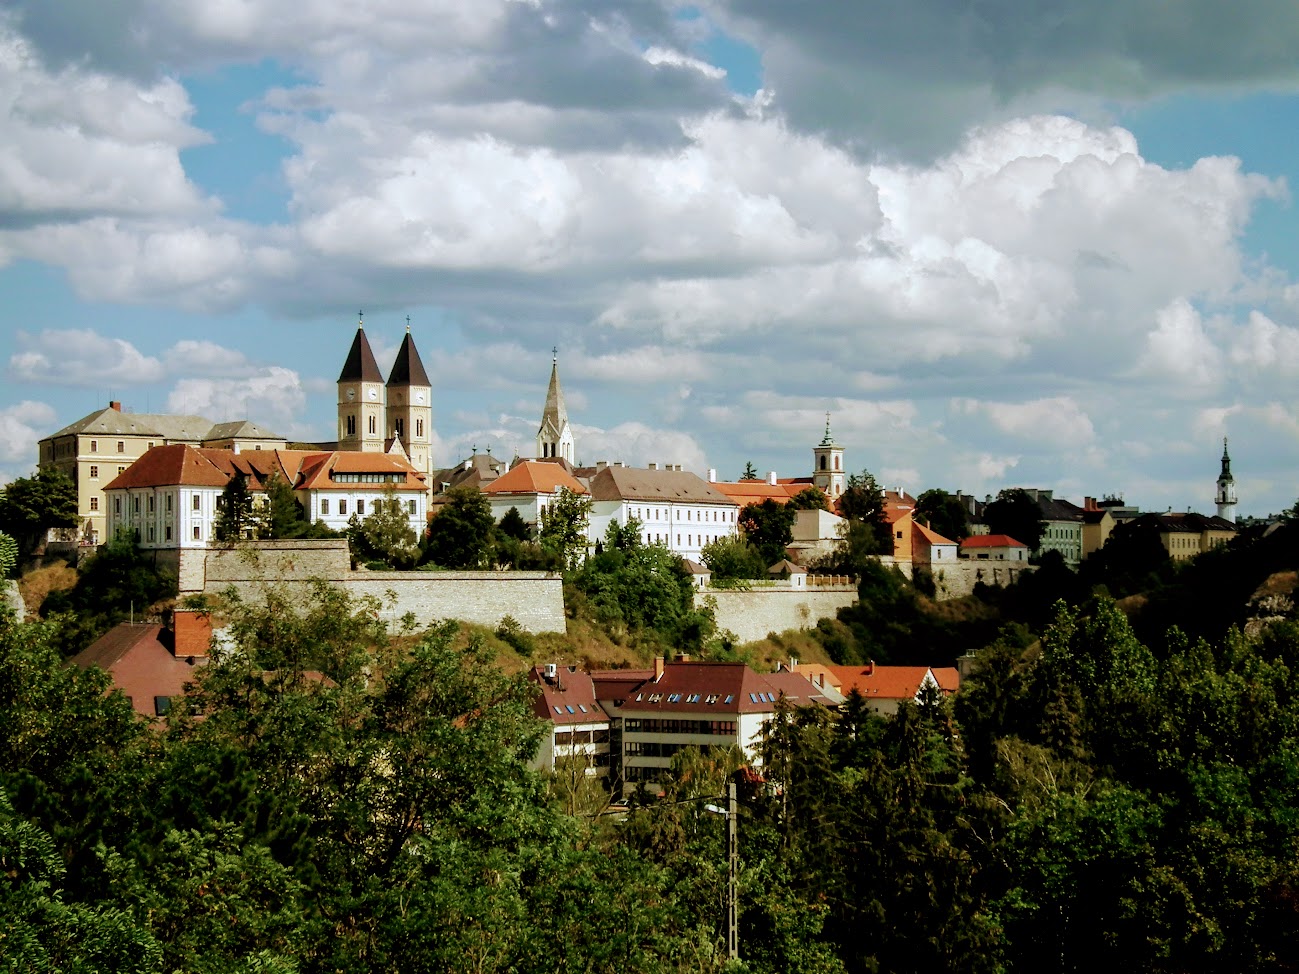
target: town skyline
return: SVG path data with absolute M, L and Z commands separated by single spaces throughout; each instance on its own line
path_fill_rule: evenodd
M 1280 512 L 1299 494 L 1299 236 L 1288 197 L 1299 159 L 1278 133 L 1299 116 L 1290 46 L 1299 26 L 1275 11 L 1225 26 L 1192 16 L 1177 32 L 1149 32 L 1158 5 L 1136 4 L 1121 25 L 1079 4 L 1067 38 L 1021 20 L 962 35 L 923 2 L 887 25 L 848 11 L 791 21 L 780 7 L 740 1 L 702 4 L 403 4 L 352 19 L 325 8 L 309 20 L 277 0 L 248 4 L 243 19 L 219 21 L 187 1 L 133 0 L 110 14 L 93 5 L 18 3 L 0 22 L 0 111 L 10 134 L 0 190 L 0 286 L 6 295 L 0 363 L 0 481 L 32 472 L 38 439 L 115 399 L 134 412 L 194 412 L 219 421 L 246 417 L 296 441 L 334 439 L 336 378 L 360 312 L 385 372 L 409 323 L 433 381 L 434 462 L 447 466 L 477 449 L 530 455 L 555 346 L 581 461 L 667 462 L 733 479 L 750 460 L 760 473 L 805 474 L 829 411 L 850 472 L 868 469 L 888 488 L 964 490 L 979 497 L 1005 486 L 1040 487 L 1072 499 L 1116 493 L 1147 510 L 1211 510 L 1223 435 L 1229 436 L 1242 516 Z

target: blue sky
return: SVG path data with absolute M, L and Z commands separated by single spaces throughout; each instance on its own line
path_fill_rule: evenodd
M 1230 436 L 1243 513 L 1277 512 L 1299 496 L 1299 262 L 1295 210 L 1299 17 L 1284 3 L 1246 4 L 1226 19 L 1189 7 L 1174 24 L 1158 2 L 1053 5 L 1051 17 L 995 6 L 957 16 L 937 0 L 897 7 L 743 0 L 698 3 L 604 0 L 388 0 L 371 6 L 262 0 L 229 8 L 190 0 L 126 0 L 109 8 L 88 0 L 18 1 L 0 21 L 0 370 L 0 479 L 30 472 L 38 438 L 115 398 L 137 411 L 194 410 L 217 421 L 246 416 L 302 440 L 333 437 L 336 377 L 361 309 L 380 359 L 391 358 L 407 318 L 435 384 L 437 457 L 451 464 L 474 447 L 530 455 L 555 344 L 582 460 L 671 461 L 735 477 L 747 462 L 786 475 L 806 473 L 828 409 L 851 469 L 869 469 L 888 485 L 992 493 L 1004 486 L 1050 487 L 1073 499 L 1116 492 L 1147 509 L 1210 510 L 1222 436 Z

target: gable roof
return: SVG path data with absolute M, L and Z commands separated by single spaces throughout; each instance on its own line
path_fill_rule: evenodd
M 918 532 L 921 537 L 931 545 L 949 545 L 954 546 L 958 543 L 942 536 L 928 527 L 917 521 L 913 523 L 914 529 Z
M 769 713 L 773 711 L 781 689 L 743 663 L 696 662 L 674 662 L 665 664 L 661 677 L 646 681 L 627 697 L 623 705 L 623 712 L 644 712 L 712 714 Z
M 137 713 L 147 716 L 154 715 L 154 698 L 181 696 L 185 691 L 185 686 L 195 678 L 196 668 L 206 662 L 203 656 L 191 661 L 176 658 L 169 643 L 172 635 L 160 625 L 121 623 L 69 660 L 69 664 L 84 669 L 96 666 L 113 676 L 114 686 L 128 697 Z
M 276 434 L 248 420 L 238 420 L 230 422 L 214 424 L 204 437 L 204 441 L 239 438 L 244 439 L 276 440 L 286 441 L 285 437 Z
M 411 335 L 408 330 L 396 356 L 387 384 L 389 386 L 431 386 L 431 383 L 423 365 Z
M 169 444 L 148 450 L 105 486 L 104 490 L 171 486 L 191 486 L 224 487 L 232 475 L 214 463 L 204 454 L 226 451 L 204 451 L 186 444 Z
M 341 382 L 350 381 L 379 382 L 383 381 L 370 345 L 362 327 L 358 327 L 357 332 L 342 370 L 337 381 Z
M 579 494 L 587 494 L 587 489 L 560 464 L 535 461 L 522 461 L 483 488 L 485 494 L 556 494 L 562 487 Z
M 987 535 L 970 535 L 959 544 L 963 548 L 992 548 L 996 547 L 1027 548 L 1026 545 L 1007 535 L 1001 534 L 991 534 Z
M 949 683 L 955 683 L 950 689 L 938 680 L 937 676 L 929 666 L 890 666 L 870 664 L 866 666 L 832 666 L 827 668 L 835 675 L 840 690 L 846 696 L 855 690 L 867 699 L 909 700 L 915 698 L 927 676 L 932 676 L 939 688 L 947 692 L 953 692 L 959 684 L 959 678 L 953 681 L 954 668 L 945 668 L 944 679 Z
M 197 443 L 208 436 L 213 424 L 209 418 L 193 415 L 147 414 L 124 412 L 111 407 L 107 407 L 82 418 L 52 434 L 47 439 L 73 434 L 154 436 L 160 439 L 192 442 Z
M 532 703 L 535 715 L 557 724 L 608 723 L 608 715 L 596 700 L 596 691 L 590 674 L 575 667 L 558 666 L 555 681 L 547 679 L 543 666 L 535 666 L 528 672 L 528 679 L 538 685 L 540 691 Z
M 773 485 L 764 480 L 730 482 L 711 482 L 710 486 L 730 499 L 740 507 L 759 502 L 769 498 L 780 504 L 785 504 L 808 486 L 808 482 L 799 482 L 783 481 Z
M 692 472 L 608 466 L 598 471 L 590 480 L 591 497 L 597 501 L 623 501 L 632 500 L 654 502 L 702 503 L 735 506 L 735 502 Z
M 406 459 L 397 455 L 382 453 L 339 451 L 330 453 L 312 454 L 304 459 L 298 473 L 295 489 L 304 490 L 337 489 L 355 490 L 357 485 L 352 483 L 338 484 L 331 478 L 334 473 L 351 474 L 403 474 L 403 480 L 393 483 L 384 483 L 385 487 L 390 485 L 399 491 L 425 491 L 424 475 L 414 469 Z

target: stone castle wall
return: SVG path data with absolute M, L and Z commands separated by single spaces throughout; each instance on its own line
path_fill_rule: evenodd
M 854 586 L 837 586 L 822 588 L 797 589 L 787 588 L 758 588 L 748 591 L 701 589 L 696 594 L 696 599 L 712 599 L 715 604 L 715 615 L 719 629 L 731 631 L 740 642 L 749 642 L 765 638 L 769 632 L 813 628 L 821 618 L 835 618 L 839 609 L 852 605 L 858 597 Z
M 264 585 L 302 589 L 304 596 L 314 580 L 321 579 L 345 589 L 353 598 L 374 597 L 382 604 L 378 614 L 386 621 L 397 622 L 409 613 L 420 628 L 448 618 L 495 627 L 507 614 L 531 632 L 564 632 L 566 628 L 560 575 L 543 572 L 379 572 L 351 569 L 346 541 L 339 538 L 314 541 L 273 541 L 246 543 L 227 548 L 184 552 L 180 558 L 181 594 L 200 592 L 217 595 L 231 586 L 246 598 L 254 598 Z
M 962 560 L 948 563 L 932 571 L 937 601 L 943 601 L 971 595 L 978 581 L 991 586 L 1006 587 L 1015 583 L 1023 573 L 1037 570 L 1035 566 L 1005 562 L 989 561 Z

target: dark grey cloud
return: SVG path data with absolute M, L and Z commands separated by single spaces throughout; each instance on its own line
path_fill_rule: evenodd
M 1029 110 L 1074 109 L 1104 100 L 1143 99 L 1186 86 L 1290 86 L 1299 81 L 1299 6 L 1285 0 L 1227 4 L 1211 0 L 1051 0 L 1047 2 L 922 0 L 905 3 L 864 3 L 854 0 L 790 3 L 783 0 L 718 0 L 712 9 L 727 28 L 752 41 L 762 52 L 766 83 L 776 91 L 777 104 L 801 128 L 822 132 L 869 149 L 928 155 L 943 151 L 972 123 L 994 120 Z

